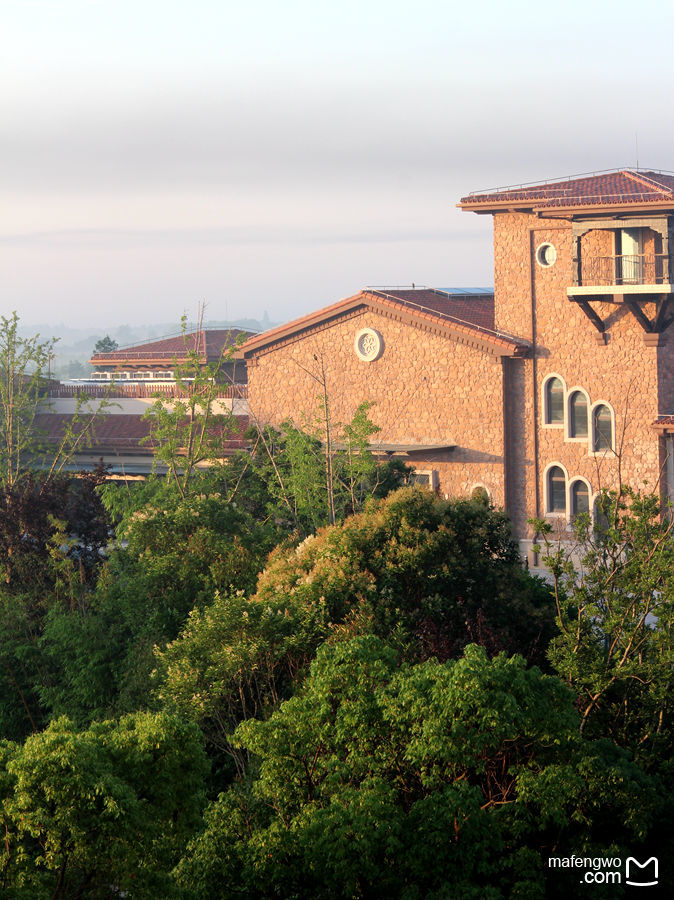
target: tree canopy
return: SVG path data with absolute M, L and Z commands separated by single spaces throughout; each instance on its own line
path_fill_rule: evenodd
M 94 347 L 94 354 L 113 352 L 119 348 L 118 342 L 106 334 L 105 336 L 97 341 Z
M 249 779 L 229 789 L 207 810 L 205 831 L 195 838 L 177 869 L 178 882 L 199 898 L 246 896 L 314 898 L 351 897 L 376 898 L 547 896 L 544 863 L 551 851 L 599 852 L 592 826 L 595 815 L 614 823 L 602 840 L 641 841 L 658 802 L 654 784 L 624 755 L 580 738 L 572 693 L 557 679 L 527 666 L 523 659 L 500 654 L 490 661 L 483 648 L 468 646 L 462 659 L 445 663 L 431 660 L 415 665 L 401 664 L 394 649 L 370 634 L 320 648 L 305 686 L 265 721 L 249 720 L 238 727 L 233 739 L 258 759 Z

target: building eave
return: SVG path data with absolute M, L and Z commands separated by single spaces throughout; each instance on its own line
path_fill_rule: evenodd
M 558 205 L 537 204 L 530 199 L 525 201 L 518 201 L 514 200 L 462 202 L 456 204 L 457 208 L 482 214 L 489 214 L 512 211 L 519 212 L 529 212 L 545 217 L 568 217 L 576 215 L 599 214 L 611 215 L 616 213 L 627 212 L 634 214 L 647 213 L 653 210 L 666 210 L 674 212 L 674 200 L 669 198 L 661 200 L 617 203 L 574 204 Z
M 527 356 L 530 351 L 529 345 L 525 342 L 474 324 L 467 323 L 433 311 L 412 307 L 401 300 L 382 296 L 374 291 L 365 290 L 334 304 L 257 336 L 245 342 L 236 354 L 237 358 L 248 360 L 262 352 L 271 350 L 274 346 L 296 339 L 319 326 L 328 326 L 338 319 L 361 308 L 368 309 L 387 317 L 469 344 L 494 356 Z

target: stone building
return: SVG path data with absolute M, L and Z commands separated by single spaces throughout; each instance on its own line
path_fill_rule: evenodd
M 328 397 L 334 420 L 348 422 L 359 402 L 372 401 L 371 417 L 381 429 L 374 440 L 377 452 L 403 454 L 421 476 L 444 496 L 466 496 L 481 487 L 510 513 L 524 552 L 529 549 L 529 517 L 547 516 L 564 530 L 575 513 L 593 509 L 598 490 L 622 482 L 656 489 L 674 497 L 674 360 L 669 326 L 673 321 L 671 244 L 674 227 L 674 174 L 627 170 L 468 195 L 458 204 L 462 209 L 494 218 L 494 293 L 418 288 L 370 288 L 317 312 L 248 340 L 240 352 L 247 362 L 250 411 L 257 421 L 277 424 L 289 417 L 298 423 L 316 413 L 323 395 Z

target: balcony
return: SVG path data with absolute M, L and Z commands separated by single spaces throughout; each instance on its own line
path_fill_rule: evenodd
M 574 286 L 566 288 L 568 299 L 579 306 L 597 329 L 600 343 L 606 340 L 604 335 L 609 317 L 603 320 L 601 305 L 605 303 L 624 304 L 629 310 L 642 328 L 647 346 L 659 346 L 659 337 L 674 321 L 670 303 L 672 292 L 669 255 L 664 253 L 589 256 L 574 260 Z M 598 308 L 592 305 L 599 302 Z
M 591 256 L 579 261 L 576 267 L 577 276 L 574 280 L 574 287 L 593 288 L 605 288 L 600 293 L 643 293 L 646 286 L 658 294 L 663 290 L 655 285 L 669 285 L 669 256 L 665 253 L 639 253 L 632 255 L 610 256 Z M 614 291 L 616 287 L 627 288 L 623 291 Z

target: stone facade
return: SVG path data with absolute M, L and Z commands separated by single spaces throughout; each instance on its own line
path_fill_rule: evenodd
M 495 271 L 495 319 L 497 328 L 527 338 L 534 348 L 532 358 L 519 362 L 524 369 L 513 403 L 513 428 L 522 449 L 518 453 L 524 464 L 515 468 L 510 510 L 518 535 L 527 536 L 526 518 L 545 516 L 545 470 L 554 463 L 563 466 L 569 482 L 578 477 L 585 479 L 594 495 L 600 488 L 616 488 L 620 472 L 624 484 L 658 486 L 660 478 L 661 460 L 658 435 L 651 424 L 667 405 L 662 394 L 671 396 L 673 367 L 671 350 L 664 335 L 661 346 L 646 347 L 642 328 L 626 306 L 607 302 L 594 305 L 606 325 L 605 343 L 598 340 L 600 334 L 579 306 L 568 299 L 566 290 L 573 282 L 572 235 L 570 225 L 527 213 L 506 213 L 494 215 Z M 585 391 L 591 407 L 600 401 L 608 404 L 615 414 L 614 433 L 615 452 L 593 453 L 590 438 L 570 438 L 567 409 L 563 425 L 545 425 L 543 385 L 552 374 L 560 377 L 565 387 L 565 400 L 576 388 Z M 607 256 L 613 253 L 611 232 L 597 231 L 584 236 L 583 251 Z M 546 268 L 536 262 L 536 248 L 549 241 L 557 252 L 555 264 Z
M 477 484 L 485 486 L 496 504 L 506 506 L 524 550 L 530 550 L 532 534 L 529 518 L 549 516 L 564 536 L 579 498 L 590 507 L 601 488 L 617 488 L 619 481 L 674 496 L 674 355 L 669 334 L 674 318 L 669 256 L 674 224 L 674 178 L 646 173 L 620 172 L 605 176 L 468 197 L 460 205 L 465 209 L 494 215 L 494 282 L 493 319 L 474 318 L 471 327 L 450 307 L 441 314 L 456 330 L 441 330 L 430 323 L 432 310 L 423 311 L 429 291 L 418 299 L 409 290 L 397 296 L 412 310 L 405 317 L 370 302 L 368 292 L 247 343 L 242 350 L 249 367 L 250 410 L 261 423 L 310 418 L 320 409 L 323 377 L 334 420 L 346 423 L 362 400 L 373 401 L 371 416 L 381 429 L 377 442 L 420 447 L 406 458 L 419 470 L 436 470 L 442 495 L 468 496 Z M 385 349 L 375 361 L 363 362 L 354 351 L 354 335 L 365 326 L 379 331 Z M 638 277 L 622 278 L 620 267 L 629 264 L 621 245 L 626 228 L 638 233 Z M 546 387 L 562 384 L 563 412 L 552 415 L 546 403 Z M 558 473 L 562 472 L 566 501 L 560 501 Z M 582 406 L 587 410 L 587 432 L 583 427 Z
M 499 411 L 503 403 L 503 366 L 501 358 L 458 340 L 440 336 L 419 325 L 404 323 L 363 306 L 327 323 L 319 325 L 298 337 L 292 336 L 264 348 L 249 362 L 249 408 L 252 419 L 276 425 L 289 418 L 299 425 L 313 422 L 321 415 L 324 380 L 333 428 L 350 421 L 361 402 L 373 402 L 369 415 L 380 431 L 373 440 L 376 444 L 437 447 L 431 452 L 411 451 L 404 461 L 421 471 L 437 471 L 439 492 L 448 496 L 468 494 L 477 484 L 485 487 L 498 505 L 505 503 L 504 470 L 504 423 Z M 375 329 L 383 339 L 384 349 L 379 358 L 369 363 L 358 358 L 354 348 L 355 335 L 363 328 Z

